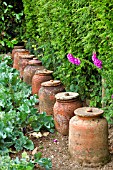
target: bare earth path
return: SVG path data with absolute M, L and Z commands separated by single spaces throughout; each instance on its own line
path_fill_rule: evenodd
M 57 132 L 56 132 L 53 134 L 49 134 L 48 136 L 44 137 L 44 136 L 40 138 L 36 139 L 37 138 L 32 137 L 33 142 L 34 140 L 35 147 L 38 147 L 37 152 L 42 152 L 43 157 L 46 157 L 51 158 L 52 162 L 52 170 L 113 170 L 113 125 L 111 126 L 109 126 L 109 141 L 110 145 L 109 147 L 111 155 L 111 161 L 105 165 L 101 167 L 94 167 L 96 168 L 90 167 L 83 167 L 79 165 L 75 164 L 75 162 L 71 160 L 68 150 L 68 136 L 63 136 Z M 56 139 L 57 142 L 54 142 L 55 138 Z M 40 170 L 41 170 L 44 168 L 40 168 Z M 38 168 L 39 167 L 35 168 L 38 169 Z M 30 154 L 33 152 L 29 153 Z

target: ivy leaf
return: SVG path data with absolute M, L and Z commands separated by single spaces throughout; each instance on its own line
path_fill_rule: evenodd
M 5 2 L 2 3 L 6 6 L 7 6 L 7 3 Z
M 4 21 L 4 16 L 2 16 L 2 20 Z
M 3 41 L 0 42 L 2 46 L 5 46 L 5 42 Z
M 16 14 L 16 19 L 19 20 L 20 18 L 19 14 Z
M 9 8 L 13 8 L 13 6 L 12 5 L 8 5 Z
M 7 13 L 8 9 L 7 7 L 4 11 L 4 13 Z
M 74 92 L 75 90 L 75 86 L 76 85 L 72 84 L 70 86 L 70 91 Z

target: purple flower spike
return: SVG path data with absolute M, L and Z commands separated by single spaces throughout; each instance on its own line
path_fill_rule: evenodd
M 102 61 L 98 59 L 97 58 L 94 62 L 94 65 L 99 68 L 101 69 L 102 67 Z
M 70 63 L 71 61 L 72 64 L 79 65 L 81 64 L 79 63 L 81 63 L 79 58 L 74 58 L 72 54 L 68 54 L 67 57 Z
M 93 52 L 92 59 L 93 62 L 97 59 L 96 54 L 96 52 Z
M 92 60 L 95 66 L 101 69 L 102 67 L 102 61 L 100 60 L 96 57 L 96 53 L 94 52 L 93 51 Z
M 113 93 L 111 97 L 113 100 Z
M 74 63 L 74 58 L 72 54 L 68 54 L 67 57 L 70 63 L 71 62 L 73 65 Z
M 76 65 L 80 65 L 81 62 L 79 58 L 75 58 L 75 63 Z

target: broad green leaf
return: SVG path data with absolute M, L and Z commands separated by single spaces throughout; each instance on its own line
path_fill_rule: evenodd
M 29 150 L 33 150 L 34 149 L 34 145 L 32 141 L 31 140 L 27 140 L 25 145 L 24 146 L 25 148 Z

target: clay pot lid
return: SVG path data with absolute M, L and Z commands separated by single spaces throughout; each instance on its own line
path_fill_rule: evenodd
M 75 115 L 77 115 L 83 117 L 94 117 L 102 115 L 104 112 L 103 110 L 93 107 L 82 107 L 80 108 L 79 108 L 74 111 Z
M 14 49 L 24 49 L 24 46 L 14 46 Z
M 57 86 L 61 84 L 60 80 L 51 80 L 49 81 L 48 81 L 41 83 L 41 86 Z
M 56 99 L 59 100 L 69 100 L 77 98 L 79 95 L 78 93 L 72 92 L 59 92 L 61 93 L 57 93 L 55 96 Z
M 37 60 L 39 59 L 35 57 L 35 56 L 34 54 L 33 60 Z
M 37 74 L 49 75 L 53 73 L 53 71 L 45 69 L 41 70 L 39 69 L 34 73 Z
M 29 52 L 29 50 L 23 48 L 21 49 L 16 49 L 16 52 Z
M 33 59 L 29 61 L 28 64 L 31 65 L 42 65 L 42 62 L 40 60 L 36 59 Z
M 23 55 L 20 54 L 20 58 L 25 59 L 31 59 L 35 56 L 33 55 L 28 55 L 30 54 L 25 55 L 21 54 Z

